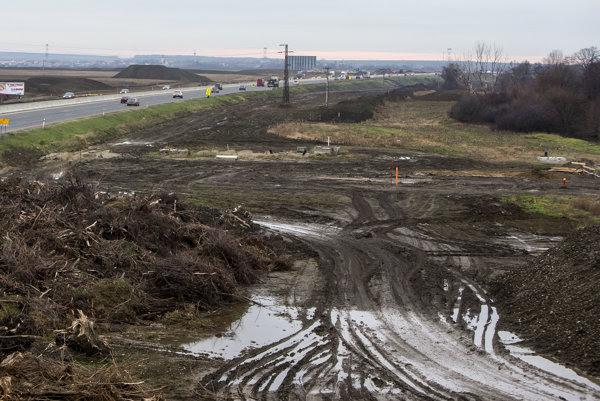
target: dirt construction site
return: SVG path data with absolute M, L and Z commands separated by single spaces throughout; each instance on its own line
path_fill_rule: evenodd
M 422 85 L 393 89 L 333 91 L 327 110 L 320 91 L 292 93 L 292 105 L 282 108 L 279 97 L 253 94 L 244 101 L 186 115 L 75 151 L 50 153 L 25 166 L 14 162 L 2 170 L 2 195 L 18 225 L 2 224 L 6 232 L 0 264 L 4 292 L 0 317 L 4 341 L 17 333 L 28 340 L 4 346 L 0 387 L 8 399 L 40 399 L 305 400 L 600 400 L 600 255 L 598 251 L 600 212 L 599 146 L 562 141 L 559 136 L 507 133 L 450 121 L 446 114 L 453 97 Z M 36 392 L 36 376 L 14 373 L 15 350 L 22 361 L 36 356 L 85 369 L 118 365 L 127 376 L 108 372 L 88 386 L 61 392 L 63 376 L 57 373 L 44 393 Z M 95 321 L 94 334 L 109 352 L 82 352 L 83 345 L 69 346 L 67 325 L 87 319 Z M 100 294 L 82 295 L 83 289 L 127 279 L 132 286 L 101 309 Z M 61 346 L 70 348 L 68 359 L 47 344 L 55 337 L 39 325 L 41 314 L 63 319 L 44 326 L 63 330 Z M 35 252 L 48 258 L 36 272 L 11 271 L 11 263 Z M 547 150 L 578 164 L 560 168 L 537 160 Z M 37 325 L 17 324 L 10 305 L 20 305 Z M 107 381 L 113 383 L 107 398 L 92 398 Z M 54 284 L 68 275 L 73 294 Z M 98 374 L 75 370 L 70 377 L 90 377 Z M 103 290 L 116 295 L 115 286 Z M 88 395 L 77 399 L 77 390 Z

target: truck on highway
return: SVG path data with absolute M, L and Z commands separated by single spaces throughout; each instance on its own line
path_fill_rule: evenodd
M 278 88 L 279 86 L 279 78 L 276 76 L 271 76 L 267 83 L 268 88 L 269 87 Z

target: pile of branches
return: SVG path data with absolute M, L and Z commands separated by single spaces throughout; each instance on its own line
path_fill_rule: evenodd
M 81 311 L 92 320 L 103 323 L 132 323 L 159 318 L 167 312 L 189 305 L 202 309 L 239 299 L 240 286 L 257 282 L 260 272 L 281 267 L 283 262 L 266 244 L 252 223 L 249 214 L 239 209 L 226 214 L 210 208 L 185 204 L 171 194 L 156 196 L 111 196 L 97 191 L 76 179 L 70 178 L 61 182 L 43 183 L 11 179 L 0 182 L 0 334 L 0 354 L 5 356 L 12 352 L 27 350 L 36 338 L 67 327 Z
M 16 352 L 5 357 L 0 364 L 0 399 L 4 401 L 16 401 L 29 400 L 33 401 L 56 400 L 76 401 L 89 400 L 107 401 L 120 400 L 159 401 L 159 397 L 148 395 L 144 389 L 141 382 L 134 382 L 125 371 L 110 363 L 96 369 L 69 362 L 59 361 L 55 359 L 35 356 L 30 353 Z

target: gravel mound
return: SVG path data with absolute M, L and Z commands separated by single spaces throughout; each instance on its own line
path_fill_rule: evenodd
M 516 331 L 532 342 L 537 349 L 554 355 L 560 359 L 579 367 L 595 375 L 600 375 L 600 287 L 600 226 L 594 225 L 577 231 L 558 246 L 547 251 L 531 264 L 521 269 L 513 271 L 502 277 L 499 285 L 498 296 L 508 314 L 508 324 Z

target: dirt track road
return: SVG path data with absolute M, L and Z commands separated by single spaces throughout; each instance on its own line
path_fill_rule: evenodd
M 119 142 L 106 145 L 120 157 L 84 159 L 77 164 L 77 172 L 103 190 L 142 193 L 172 191 L 196 201 L 229 208 L 239 204 L 266 216 L 259 222 L 268 230 L 306 243 L 319 254 L 319 264 L 282 274 L 274 285 L 269 276 L 248 313 L 223 333 L 207 338 L 200 332 L 198 342 L 183 347 L 189 357 L 200 364 L 203 376 L 194 390 L 208 400 L 600 400 L 600 386 L 523 348 L 517 353 L 508 351 L 511 334 L 496 330 L 504 312 L 498 309 L 477 280 L 521 264 L 528 254 L 543 251 L 561 238 L 532 235 L 528 229 L 529 215 L 501 203 L 501 196 L 513 194 L 556 194 L 561 191 L 553 181 L 536 178 L 518 166 L 392 149 L 356 148 L 337 158 L 295 158 L 288 155 L 304 142 L 284 139 L 269 132 L 269 126 L 292 119 L 287 109 L 252 102 L 213 113 L 203 113 L 135 133 Z M 209 158 L 171 158 L 148 154 L 164 146 L 197 150 L 228 147 L 233 144 L 241 151 L 253 150 L 258 157 L 229 163 Z M 574 176 L 569 193 L 598 196 L 597 182 Z M 390 162 L 397 161 L 403 176 L 399 195 L 388 188 Z M 65 166 L 48 164 L 46 173 L 58 174 Z M 281 160 L 259 156 L 270 151 L 280 152 Z M 455 171 L 453 175 L 422 173 L 430 170 Z M 481 174 L 461 176 L 462 170 L 479 170 Z M 501 170 L 505 175 L 487 173 Z M 305 100 L 320 101 L 307 95 Z
M 381 198 L 375 208 L 370 207 L 375 201 L 355 194 L 353 203 L 358 207 L 355 227 L 369 225 L 369 235 L 351 228 L 340 230 L 325 226 L 295 224 L 267 221 L 259 222 L 266 228 L 299 237 L 313 246 L 320 253 L 322 284 L 296 305 L 305 311 L 302 315 L 303 324 L 299 330 L 277 342 L 265 346 L 224 364 L 222 368 L 205 378 L 200 387 L 234 399 L 289 400 L 397 400 L 557 400 L 600 400 L 600 387 L 592 383 L 571 381 L 527 365 L 504 353 L 498 352 L 496 329 L 499 314 L 483 290 L 458 272 L 459 265 L 475 263 L 466 246 L 446 243 L 434 233 L 403 227 L 402 222 L 383 212 L 393 208 L 394 193 Z M 444 310 L 435 311 L 436 295 L 425 287 L 436 280 L 444 280 L 446 292 L 459 294 L 453 298 L 455 319 L 464 309 L 459 302 L 469 294 L 477 301 L 477 319 L 472 337 L 449 322 L 453 318 Z M 432 203 L 430 208 L 419 208 L 415 213 L 431 213 L 436 206 Z M 497 245 L 498 253 L 507 250 L 501 245 Z M 290 293 L 291 303 L 299 301 Z M 380 214 L 383 220 L 374 219 L 375 214 Z M 491 253 L 495 245 L 487 244 Z

